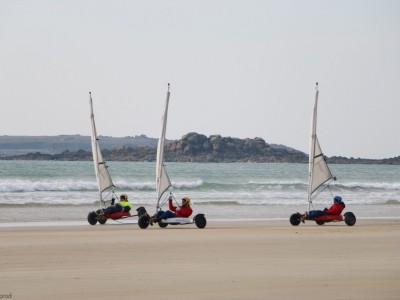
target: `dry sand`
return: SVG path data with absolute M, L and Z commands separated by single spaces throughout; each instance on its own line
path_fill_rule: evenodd
M 124 225 L 117 224 L 55 227 L 0 227 L 0 298 L 25 299 L 156 299 L 387 299 L 400 299 L 400 220 L 360 220 L 351 228 L 340 222 L 319 226 L 311 222 L 293 228 L 288 221 L 255 221 L 225 222 L 209 221 L 206 229 L 197 229 L 194 225 L 172 226 L 162 229 L 156 226 L 143 230 L 134 224 Z

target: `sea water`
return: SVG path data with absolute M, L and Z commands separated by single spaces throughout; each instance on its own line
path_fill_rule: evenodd
M 208 220 L 288 219 L 293 212 L 305 212 L 308 208 L 307 190 L 308 184 L 308 164 L 266 163 L 174 163 L 166 162 L 166 168 L 172 182 L 172 194 L 178 200 L 184 196 L 191 197 L 194 214 L 203 212 Z M 0 223 L 59 221 L 57 222 L 80 221 L 85 222 L 88 213 L 99 208 L 99 194 L 92 161 L 0 161 Z M 332 183 L 313 200 L 313 208 L 320 209 L 330 206 L 334 195 L 341 195 L 346 205 L 346 211 L 351 211 L 359 218 L 400 218 L 400 166 L 382 165 L 330 165 L 331 170 L 338 180 Z M 155 171 L 155 162 L 122 162 L 110 161 L 108 166 L 117 194 L 126 193 L 135 207 L 144 206 L 150 214 L 156 212 Z

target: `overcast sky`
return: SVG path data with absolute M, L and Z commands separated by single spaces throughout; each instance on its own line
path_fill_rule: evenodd
M 92 92 L 97 130 L 100 135 L 129 136 L 144 134 L 150 137 L 158 137 L 168 83 L 172 83 L 167 138 L 177 139 L 189 132 L 245 138 L 261 137 L 268 143 L 282 144 L 308 153 L 310 121 L 315 93 L 315 82 L 319 82 L 320 97 L 317 132 L 322 149 L 327 156 L 386 158 L 400 155 L 400 1 L 378 0 L 197 0 L 91 0 L 0 0 L 0 135 L 52 135 L 71 134 L 90 135 L 89 102 L 88 91 Z

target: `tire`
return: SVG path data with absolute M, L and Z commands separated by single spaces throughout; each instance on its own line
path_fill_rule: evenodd
M 146 214 L 146 209 L 144 207 L 140 207 L 136 209 L 138 217 L 140 218 L 142 215 Z
M 145 214 L 146 215 L 142 215 L 138 220 L 138 225 L 141 229 L 145 229 L 149 226 L 150 222 L 150 218 L 149 216 Z
M 348 212 L 344 214 L 344 219 L 345 223 L 349 226 L 353 226 L 356 222 L 356 218 L 354 214 L 352 212 Z
M 324 225 L 325 223 L 325 221 L 318 220 L 314 222 L 316 222 L 316 224 L 320 225 Z
M 205 216 L 204 218 L 204 214 L 197 214 L 194 219 L 194 221 L 196 225 L 199 229 L 202 229 L 206 227 L 207 222 Z
M 157 225 L 161 228 L 164 228 L 168 226 L 168 223 L 164 223 L 160 221 L 156 222 L 159 224 Z
M 98 222 L 102 225 L 103 225 L 107 222 L 107 218 L 105 216 L 101 216 L 98 218 Z
M 301 218 L 299 214 L 297 213 L 295 213 L 291 215 L 290 218 L 290 224 L 294 226 L 298 226 L 300 224 L 301 220 Z
M 97 214 L 94 212 L 90 212 L 87 217 L 87 219 L 90 225 L 96 225 L 97 221 Z

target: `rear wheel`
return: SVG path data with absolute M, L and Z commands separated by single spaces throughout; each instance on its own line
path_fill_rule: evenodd
M 344 219 L 345 223 L 349 226 L 353 226 L 356 222 L 356 218 L 354 214 L 352 212 L 348 212 L 344 214 Z
M 104 225 L 106 223 L 107 219 L 105 216 L 101 216 L 98 218 L 98 222 L 102 225 Z
M 94 225 L 96 225 L 97 221 L 97 214 L 94 212 L 90 212 L 87 217 L 87 219 L 89 223 L 89 224 Z
M 291 225 L 296 226 L 298 226 L 299 225 L 301 221 L 301 216 L 297 213 L 295 213 L 290 216 L 290 221 Z
M 138 225 L 141 229 L 145 229 L 149 226 L 150 222 L 150 217 L 147 215 L 142 215 L 138 220 Z
M 206 219 L 204 215 L 205 214 L 199 214 L 195 216 L 194 220 L 197 227 L 201 229 L 205 228 L 207 223 Z
M 325 221 L 318 220 L 314 221 L 319 225 L 324 225 L 325 223 Z
M 164 223 L 160 220 L 159 222 L 158 220 L 158 226 L 162 228 L 164 228 L 168 226 L 168 223 Z

